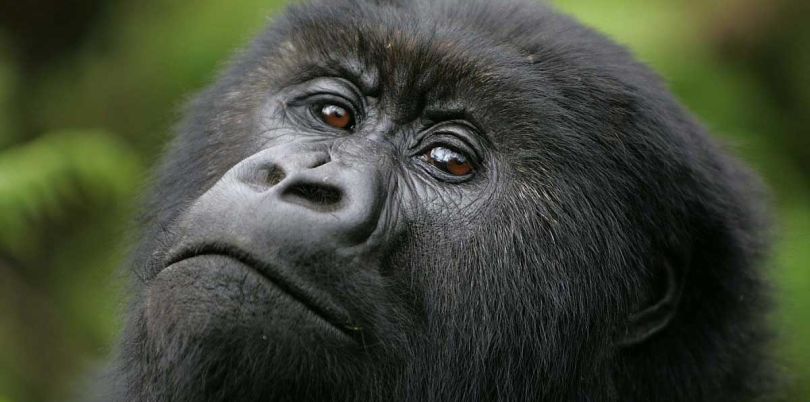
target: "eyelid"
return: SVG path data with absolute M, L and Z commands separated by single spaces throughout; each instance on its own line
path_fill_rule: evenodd
M 301 85 L 306 85 L 306 87 L 288 103 L 293 106 L 299 106 L 316 103 L 313 101 L 320 97 L 336 100 L 343 103 L 351 111 L 358 121 L 364 115 L 366 108 L 366 104 L 364 96 L 360 93 L 356 86 L 346 79 L 338 77 L 322 77 Z
M 340 94 L 329 92 L 318 92 L 299 97 L 289 102 L 289 105 L 296 106 L 304 106 L 321 105 L 334 104 L 338 106 L 343 107 L 356 115 L 359 114 L 357 105 L 351 100 Z
M 479 150 L 480 148 L 476 142 L 477 141 L 476 134 L 470 133 L 475 129 L 467 123 L 460 121 L 448 121 L 439 123 L 428 129 L 418 134 L 414 148 L 417 148 L 419 153 L 424 152 L 428 147 L 442 144 L 447 145 L 452 149 L 468 156 L 471 162 L 475 165 L 479 165 L 479 162 L 483 160 L 483 156 Z M 459 130 L 459 126 L 465 127 Z
M 449 111 L 450 112 L 430 111 L 427 116 L 429 121 L 433 122 L 432 126 L 437 126 L 449 125 L 460 126 L 464 128 L 466 132 L 470 133 L 472 138 L 476 143 L 472 145 L 478 145 L 490 147 L 494 146 L 490 137 L 485 130 L 484 131 L 478 121 L 473 118 L 469 113 Z

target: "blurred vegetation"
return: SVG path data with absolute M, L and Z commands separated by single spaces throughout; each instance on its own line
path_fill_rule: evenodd
M 284 1 L 260 0 L 146 0 L 135 2 L 108 0 L 38 0 L 36 2 L 0 2 L 0 402 L 63 401 L 81 381 L 82 373 L 102 361 L 112 347 L 119 323 L 121 277 L 117 273 L 127 255 L 130 223 L 149 172 L 168 137 L 184 99 L 210 82 L 233 50 L 245 45 Z M 665 77 L 675 92 L 712 130 L 764 176 L 773 191 L 778 223 L 776 249 L 770 265 L 780 305 L 773 319 L 780 333 L 777 349 L 794 380 L 786 391 L 789 401 L 810 400 L 810 152 L 810 17 L 810 4 L 803 0 L 682 0 L 558 0 L 558 6 L 627 45 Z

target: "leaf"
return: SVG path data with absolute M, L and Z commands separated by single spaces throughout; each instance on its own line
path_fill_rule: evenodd
M 139 161 L 123 142 L 102 131 L 92 130 L 52 132 L 21 146 L 3 151 L 0 155 L 0 248 L 15 255 L 32 253 L 36 247 L 33 237 L 42 223 L 66 219 L 68 214 L 77 206 L 89 202 L 109 202 L 132 196 L 136 192 L 133 184 L 138 182 Z

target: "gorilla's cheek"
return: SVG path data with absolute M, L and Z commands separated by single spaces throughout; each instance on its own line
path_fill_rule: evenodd
M 148 335 L 154 339 L 175 340 L 170 338 L 181 337 L 188 340 L 225 340 L 229 342 L 260 342 L 273 343 L 282 342 L 289 347 L 299 343 L 303 348 L 314 343 L 333 346 L 344 345 L 353 341 L 349 337 L 308 307 L 306 303 L 290 295 L 251 267 L 229 256 L 203 255 L 184 260 L 171 265 L 158 274 L 148 288 L 145 309 Z

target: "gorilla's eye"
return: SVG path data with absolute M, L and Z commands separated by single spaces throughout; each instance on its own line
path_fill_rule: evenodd
M 324 104 L 318 106 L 316 111 L 321 120 L 328 125 L 334 128 L 346 130 L 347 129 L 351 129 L 354 124 L 354 120 L 351 111 L 341 106 L 334 104 Z
M 423 160 L 433 165 L 443 171 L 453 176 L 460 177 L 467 176 L 473 172 L 473 167 L 466 156 L 461 153 L 445 147 L 438 146 L 431 149 L 423 155 Z

